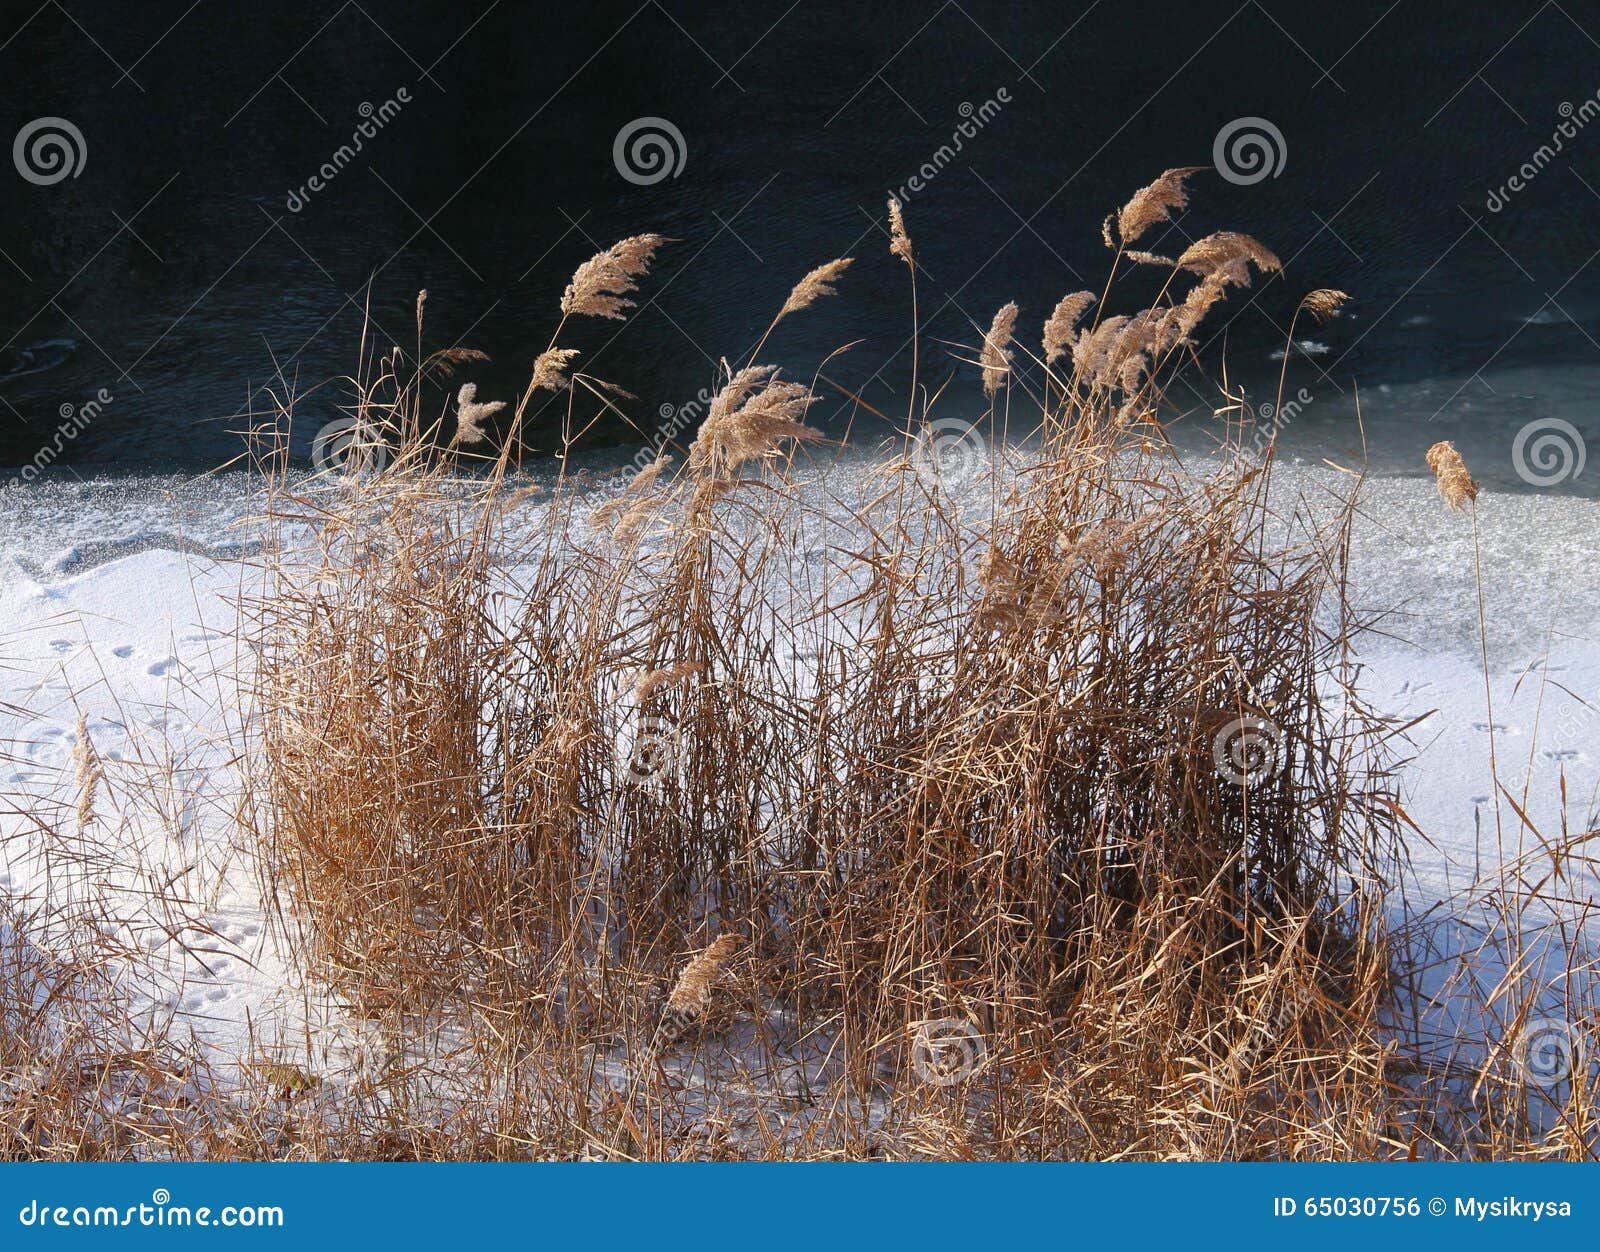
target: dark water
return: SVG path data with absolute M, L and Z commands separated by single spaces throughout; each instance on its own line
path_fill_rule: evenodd
M 631 321 L 577 323 L 563 337 L 591 371 L 639 395 L 623 406 L 640 433 L 714 381 L 719 358 L 741 359 L 800 274 L 835 255 L 859 257 L 836 299 L 785 323 L 763 356 L 807 377 L 834 347 L 856 345 L 828 366 L 818 418 L 842 432 L 851 412 L 834 383 L 893 415 L 903 411 L 911 320 L 905 271 L 885 250 L 882 204 L 927 162 L 942 168 L 904 198 L 922 269 L 925 380 L 956 376 L 950 412 L 965 414 L 974 379 L 946 344 L 973 342 L 1000 303 L 1019 300 L 1027 340 L 1062 293 L 1104 280 L 1100 219 L 1164 166 L 1211 163 L 1217 132 L 1238 117 L 1264 117 L 1283 135 L 1281 171 L 1251 185 L 1200 175 L 1190 210 L 1147 245 L 1168 253 L 1221 226 L 1255 233 L 1288 262 L 1287 275 L 1234 300 L 1203 354 L 1218 369 L 1224 330 L 1231 377 L 1269 399 L 1289 316 L 1301 292 L 1334 285 L 1357 295 L 1346 317 L 1297 333 L 1318 347 L 1290 362 L 1289 394 L 1307 389 L 1283 439 L 1299 454 L 1345 457 L 1358 447 L 1352 400 L 1359 382 L 1370 453 L 1377 465 L 1410 468 L 1434 438 L 1456 438 L 1484 478 L 1518 486 L 1511 444 L 1526 424 L 1560 417 L 1591 443 L 1600 436 L 1600 263 L 1600 8 L 1593 4 L 1109 4 L 646 4 L 169 2 L 34 4 L 3 5 L 6 138 L 41 116 L 68 118 L 81 132 L 87 157 L 78 176 L 41 186 L 0 165 L 0 464 L 18 466 L 50 445 L 52 473 L 211 468 L 241 451 L 239 431 L 289 388 L 302 393 L 294 443 L 299 456 L 345 395 L 331 380 L 355 369 L 365 309 L 379 345 L 412 344 L 415 292 L 428 288 L 427 345 L 472 344 L 494 359 L 474 372 L 481 398 L 512 398 L 552 331 L 566 277 L 599 246 L 644 229 L 672 235 Z M 626 181 L 612 160 L 618 130 L 646 115 L 670 120 L 685 140 L 682 169 L 652 186 Z M 366 105 L 384 119 L 319 192 L 307 183 L 361 125 Z M 1154 293 L 1146 276 L 1118 282 L 1111 302 L 1127 312 Z M 1196 438 L 1216 398 L 1205 386 L 1184 396 Z M 536 423 L 534 443 L 553 448 L 564 397 Z M 607 417 L 587 436 L 598 444 L 641 438 Z M 1598 466 L 1551 489 L 1594 493 Z M 1572 109 L 1561 151 L 1536 157 Z M 1503 190 L 1522 165 L 1538 160 L 1522 191 Z M 860 412 L 854 433 L 870 438 L 883 424 Z M 971 112 L 958 154 L 938 157 Z M 104 395 L 88 422 L 62 417 Z

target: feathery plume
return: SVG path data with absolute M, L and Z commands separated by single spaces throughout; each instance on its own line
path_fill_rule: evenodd
M 838 258 L 814 269 L 803 278 L 793 289 L 778 315 L 779 319 L 791 313 L 805 309 L 818 299 L 836 294 L 836 290 L 832 285 L 853 262 L 853 258 Z
M 1131 397 L 1137 393 L 1150 367 L 1150 359 L 1144 351 L 1135 351 L 1122 360 L 1117 371 L 1117 386 L 1127 395 Z
M 1118 235 L 1123 246 L 1134 243 L 1152 227 L 1170 218 L 1172 211 L 1187 206 L 1188 192 L 1184 182 L 1203 167 L 1181 167 L 1167 170 L 1154 181 L 1134 194 L 1117 215 Z M 1105 233 L 1109 237 L 1109 229 Z
M 630 498 L 624 493 L 596 507 L 589 515 L 588 524 L 597 531 L 612 528 L 622 512 L 630 503 Z
M 1019 311 L 1018 304 L 1010 302 L 998 310 L 985 338 L 980 358 L 983 375 L 983 385 L 986 396 L 992 399 L 1009 374 L 1013 355 L 1009 348 Z
M 671 454 L 661 453 L 647 466 L 640 470 L 630 482 L 626 490 L 628 494 L 640 494 L 650 487 L 673 462 L 674 458 Z
M 1165 340 L 1165 312 L 1147 309 L 1122 320 L 1115 338 L 1107 341 L 1093 381 L 1105 387 L 1115 383 L 1130 393 L 1137 390 L 1138 381 L 1150 365 L 1146 350 L 1159 347 Z
M 476 383 L 462 384 L 457 396 L 458 414 L 457 430 L 451 442 L 452 447 L 465 443 L 479 443 L 487 436 L 482 424 L 489 418 L 505 408 L 505 403 L 500 401 L 483 403 L 476 402 Z
M 909 266 L 914 268 L 914 260 L 911 242 L 906 232 L 902 206 L 897 198 L 891 197 L 888 202 L 888 212 L 891 236 L 890 249 L 892 254 L 899 257 Z
M 670 454 L 660 454 L 651 464 L 640 470 L 618 496 L 595 509 L 588 521 L 594 529 L 604 529 L 615 526 L 613 536 L 619 543 L 630 537 L 654 511 L 657 496 L 648 490 L 674 459 Z
M 633 306 L 634 302 L 624 297 L 637 290 L 635 279 L 647 272 L 657 249 L 669 241 L 657 234 L 644 234 L 626 238 L 597 254 L 578 268 L 562 297 L 561 310 L 564 315 L 582 315 L 622 320 L 625 316 L 624 310 Z
M 737 935 L 725 933 L 721 935 L 703 952 L 691 959 L 680 974 L 668 998 L 654 1044 L 658 1050 L 676 1040 L 701 1019 L 709 1006 L 711 990 L 741 941 Z
M 96 819 L 95 802 L 98 787 L 104 777 L 99 759 L 89 734 L 85 715 L 80 711 L 77 719 L 75 739 L 72 754 L 76 771 L 77 800 L 76 813 L 78 827 L 81 834 Z
M 650 671 L 639 676 L 635 682 L 633 692 L 635 699 L 642 702 L 681 684 L 686 680 L 708 668 L 707 662 L 701 660 L 679 662 L 672 665 Z
M 1098 327 L 1079 336 L 1073 348 L 1073 358 L 1075 370 L 1084 380 L 1092 382 L 1100 376 L 1121 333 L 1129 318 L 1121 314 L 1102 321 Z
M 1471 476 L 1460 454 L 1451 441 L 1441 441 L 1432 445 L 1426 454 L 1426 461 L 1436 480 L 1439 492 L 1452 509 L 1458 509 L 1470 501 L 1475 501 L 1479 492 L 1479 485 Z
M 980 560 L 977 573 L 983 595 L 977 607 L 976 620 L 980 628 L 1005 630 L 1022 628 L 1027 623 L 1029 606 L 1033 589 L 1020 564 L 1000 551 L 999 546 L 990 546 Z
M 1096 297 L 1091 291 L 1081 291 L 1063 296 L 1044 327 L 1043 345 L 1047 364 L 1052 364 L 1073 347 L 1077 339 L 1077 324 L 1087 310 L 1095 303 Z
M 668 1010 L 702 1012 L 709 1001 L 710 990 L 738 946 L 739 936 L 724 932 L 707 949 L 690 960 L 678 977 L 667 1001 Z
M 428 358 L 427 365 L 440 376 L 446 378 L 453 377 L 459 364 L 489 361 L 488 354 L 480 350 L 462 347 L 452 347 L 439 351 Z
M 1337 314 L 1344 303 L 1351 299 L 1348 293 L 1335 289 L 1316 289 L 1307 294 L 1301 302 L 1300 307 L 1313 317 L 1320 324 L 1324 324 Z
M 1166 314 L 1163 323 L 1162 350 L 1175 345 L 1191 335 L 1216 302 L 1224 298 L 1226 291 L 1225 284 L 1216 276 L 1209 276 L 1189 291 L 1182 302 Z
M 415 313 L 419 334 L 422 325 L 425 305 L 428 298 L 428 293 L 427 289 L 420 289 L 416 298 Z
M 1250 286 L 1249 265 L 1253 263 L 1262 273 L 1273 273 L 1282 270 L 1281 261 L 1266 247 L 1251 237 L 1238 232 L 1224 231 L 1211 234 L 1191 244 L 1177 260 L 1177 265 L 1204 278 L 1217 278 L 1223 285 Z
M 634 499 L 628 504 L 625 499 L 617 504 L 627 504 L 621 511 L 612 534 L 613 541 L 619 544 L 627 544 L 655 516 L 659 498 L 653 494 Z
M 580 352 L 574 349 L 550 348 L 539 355 L 534 364 L 530 388 L 558 391 L 569 385 L 565 373 L 571 362 Z
M 777 380 L 775 366 L 746 367 L 735 373 L 712 402 L 707 417 L 690 449 L 689 464 L 698 471 L 730 472 L 751 459 L 775 457 L 780 441 L 813 442 L 821 438 L 820 432 L 801 423 L 806 411 L 818 398 L 806 386 Z

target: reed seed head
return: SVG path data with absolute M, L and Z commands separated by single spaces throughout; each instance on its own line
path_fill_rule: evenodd
M 1077 325 L 1086 311 L 1095 303 L 1096 297 L 1091 291 L 1081 291 L 1066 295 L 1058 303 L 1044 327 L 1043 345 L 1047 364 L 1052 364 L 1073 347 L 1078 337 Z
M 626 238 L 597 254 L 578 268 L 562 297 L 561 310 L 565 316 L 580 315 L 622 320 L 635 302 L 624 297 L 636 290 L 636 279 L 647 272 L 657 249 L 669 241 L 658 234 L 644 234 Z
M 89 733 L 85 714 L 79 712 L 72 754 L 75 767 L 77 796 L 76 817 L 80 834 L 96 819 L 95 804 L 98 788 L 103 779 L 103 771 Z
M 778 380 L 775 367 L 757 366 L 738 370 L 712 402 L 706 419 L 689 451 L 689 465 L 697 471 L 724 474 L 751 460 L 776 456 L 783 439 L 811 443 L 821 438 L 820 432 L 801 423 L 806 411 L 819 398 L 803 385 Z
M 1009 348 L 1020 307 L 1014 302 L 1010 302 L 997 311 L 985 340 L 980 357 L 984 390 L 987 397 L 992 398 L 1009 376 L 1013 354 Z
M 1451 441 L 1441 441 L 1432 445 L 1426 454 L 1426 461 L 1436 480 L 1439 492 L 1452 509 L 1459 509 L 1465 504 L 1476 500 L 1480 487 L 1471 476 L 1461 456 Z
M 572 361 L 580 354 L 578 349 L 549 348 L 535 360 L 531 385 L 533 389 L 559 391 L 568 385 L 566 371 Z
M 670 1011 L 701 1014 L 709 1002 L 711 988 L 722 973 L 741 941 L 737 935 L 725 933 L 719 936 L 709 947 L 689 961 L 679 976 L 668 998 L 667 1006 Z
M 1252 263 L 1263 273 L 1281 272 L 1282 264 L 1276 255 L 1256 240 L 1239 232 L 1223 231 L 1211 234 L 1193 243 L 1177 260 L 1177 266 L 1199 275 L 1204 279 L 1215 278 L 1225 286 L 1232 285 L 1248 287 L 1251 281 L 1249 267 Z
M 809 273 L 794 287 L 779 314 L 779 318 L 807 308 L 818 299 L 836 294 L 836 289 L 832 285 L 853 262 L 853 258 L 838 258 L 814 269 Z
M 633 691 L 636 699 L 643 702 L 663 692 L 679 686 L 689 678 L 708 669 L 707 662 L 700 660 L 680 662 L 642 674 L 635 682 Z
M 1187 206 L 1188 193 L 1185 180 L 1204 167 L 1182 167 L 1167 170 L 1154 181 L 1139 191 L 1128 201 L 1117 215 L 1118 238 L 1124 247 L 1135 242 L 1154 226 L 1169 219 L 1173 211 Z
M 1351 299 L 1348 293 L 1335 289 L 1316 289 L 1307 294 L 1299 306 L 1320 324 L 1324 324 L 1337 314 L 1344 303 Z
M 909 266 L 914 268 L 914 259 L 911 241 L 906 231 L 902 206 L 897 198 L 891 197 L 888 202 L 888 213 L 890 225 L 890 250 L 892 254 L 899 257 Z
M 470 382 L 462 385 L 458 393 L 457 429 L 451 443 L 451 447 L 466 443 L 482 442 L 486 437 L 485 422 L 506 407 L 504 402 L 499 401 L 483 403 L 476 402 L 476 384 Z

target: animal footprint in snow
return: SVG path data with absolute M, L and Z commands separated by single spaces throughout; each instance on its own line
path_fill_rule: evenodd
M 180 664 L 176 656 L 168 656 L 147 667 L 146 673 L 154 677 L 163 677 Z

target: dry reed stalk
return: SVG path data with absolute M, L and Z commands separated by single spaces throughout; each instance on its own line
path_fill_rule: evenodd
M 76 822 L 81 835 L 96 819 L 95 804 L 98 789 L 103 781 L 103 769 L 89 733 L 86 717 L 80 710 L 77 720 L 72 754 L 75 768 L 76 794 Z
M 259 611 L 260 750 L 250 755 L 263 873 L 290 910 L 309 968 L 326 969 L 403 1058 L 344 1109 L 305 1113 L 307 1150 L 406 1155 L 579 1156 L 612 1148 L 640 1157 L 910 1156 L 933 1147 L 998 1159 L 1395 1155 L 1402 1096 L 1380 1027 L 1390 950 L 1383 923 L 1397 835 L 1378 729 L 1357 705 L 1337 725 L 1327 697 L 1357 626 L 1342 591 L 1353 504 L 1303 527 L 1272 512 L 1266 468 L 1227 458 L 1197 470 L 1125 428 L 1129 402 L 1158 406 L 1163 364 L 1228 290 L 1270 266 L 1266 250 L 1216 235 L 1185 266 L 1200 279 L 1179 302 L 1077 328 L 1093 299 L 1070 295 L 1046 323 L 1046 357 L 1074 354 L 1074 381 L 1046 393 L 1041 452 L 992 486 L 1005 507 L 969 518 L 941 495 L 805 490 L 775 472 L 738 480 L 737 469 L 819 435 L 802 421 L 815 396 L 763 365 L 731 370 L 692 446 L 688 475 L 665 482 L 658 462 L 601 509 L 564 483 L 542 504 L 535 534 L 514 534 L 496 487 L 448 482 L 446 464 L 409 456 L 401 473 L 353 485 L 300 571 L 286 562 Z M 680 1099 L 683 1059 L 654 1052 L 669 1081 L 639 1080 L 620 1104 L 611 1077 L 629 1066 L 628 1042 L 702 1022 L 712 985 L 739 943 L 726 933 L 682 970 L 658 1018 L 662 958 L 710 920 L 763 936 L 746 951 L 766 1018 L 694 1059 L 696 1100 Z M 929 1088 L 903 1060 L 905 1027 L 955 987 L 993 1063 L 970 1089 Z M 1271 774 L 1242 780 L 1220 768 L 1214 714 L 1239 706 L 1239 675 L 1275 701 L 1283 754 Z M 658 755 L 623 760 L 616 675 L 641 671 L 637 733 Z M 1126 231 L 1146 230 L 1182 203 L 1174 172 L 1129 213 Z M 630 534 L 649 517 L 661 542 L 619 548 L 582 525 L 585 517 Z M 912 265 L 899 205 L 891 207 L 891 251 Z

